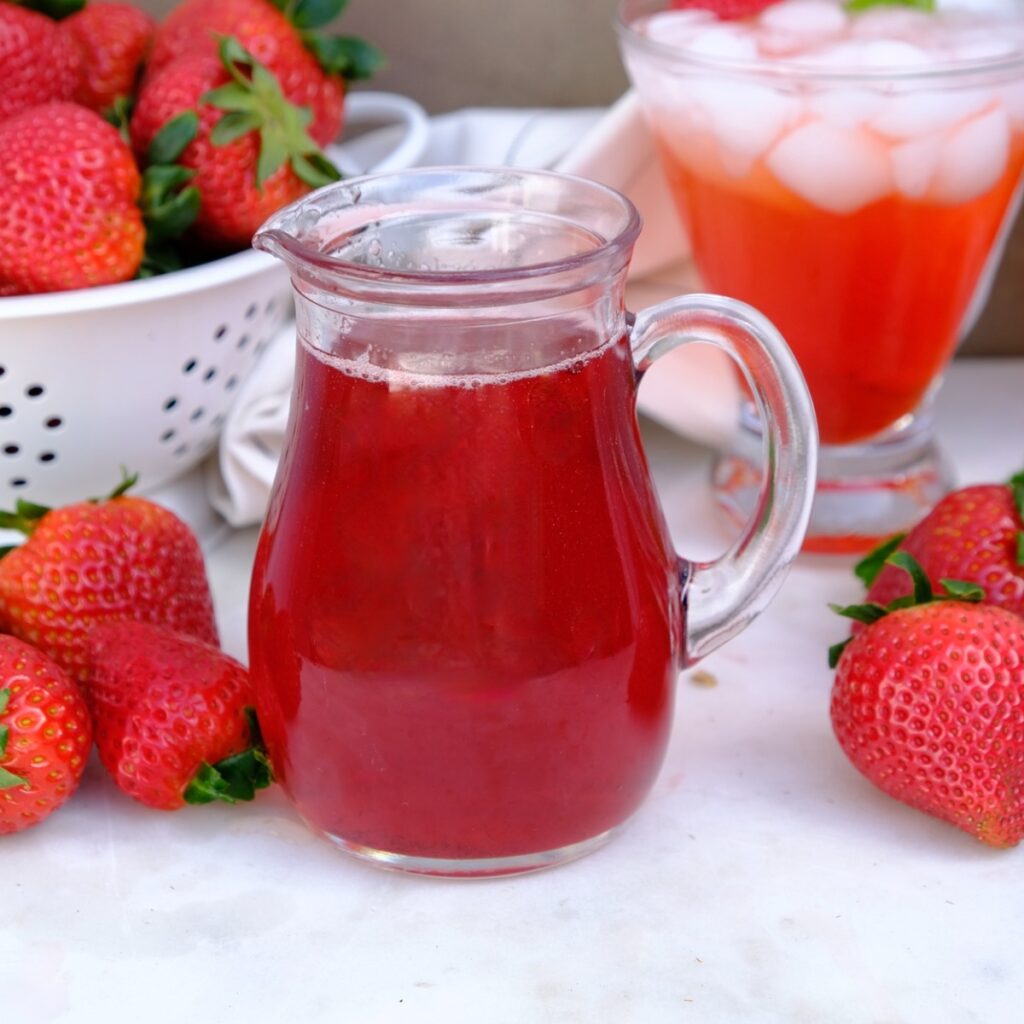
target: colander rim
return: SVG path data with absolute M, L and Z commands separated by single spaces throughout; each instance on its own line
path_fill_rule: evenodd
M 137 305 L 213 288 L 240 280 L 265 271 L 278 270 L 284 275 L 284 269 L 278 261 L 269 255 L 251 249 L 214 260 L 207 263 L 151 278 L 70 291 L 0 298 L 0 322 L 38 317 L 79 313 Z

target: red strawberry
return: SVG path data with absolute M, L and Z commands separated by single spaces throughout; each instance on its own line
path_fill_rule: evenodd
M 714 14 L 721 20 L 736 20 L 754 16 L 780 0 L 672 0 L 671 9 L 682 10 L 705 10 Z
M 306 131 L 301 112 L 283 97 L 275 78 L 230 38 L 222 41 L 220 58 L 202 55 L 178 59 L 145 81 L 130 124 L 136 150 L 158 164 L 172 160 L 195 173 L 191 182 L 202 198 L 194 229 L 197 236 L 212 246 L 235 249 L 248 246 L 255 231 L 272 213 L 316 187 L 337 179 L 337 174 Z M 169 152 L 166 140 L 173 136 L 177 140 Z
M 84 700 L 77 687 L 60 668 L 36 649 L 10 636 L 0 636 L 0 834 L 16 832 L 39 823 L 68 799 L 78 786 L 92 741 L 92 728 Z
M 884 560 L 895 547 L 909 553 L 921 564 L 935 587 L 945 577 L 974 583 L 984 590 L 986 601 L 1024 615 L 1024 577 L 1021 506 L 1024 501 L 1024 478 L 1015 478 L 1010 485 L 988 485 L 968 487 L 949 494 L 905 537 L 897 537 L 868 556 L 857 568 L 858 575 L 869 584 L 868 601 L 884 605 L 910 592 L 911 586 L 906 574 L 892 566 L 883 566 Z
M 91 674 L 88 695 L 95 722 L 97 748 L 101 761 L 119 787 L 140 802 L 156 809 L 174 810 L 187 803 L 252 799 L 255 790 L 270 784 L 270 773 L 251 708 L 253 697 L 248 674 L 242 666 L 210 645 L 146 623 L 128 622 L 97 627 L 90 639 Z
M 132 4 L 94 1 L 60 23 L 61 31 L 73 40 L 82 57 L 82 74 L 74 98 L 79 104 L 100 112 L 108 110 L 117 98 L 133 94 L 138 73 L 148 50 L 156 25 L 150 16 Z
M 80 71 L 80 56 L 74 44 L 60 32 L 56 23 L 46 16 L 9 3 L 0 3 L 0 122 L 26 108 L 56 100 L 71 100 L 78 84 Z
M 173 10 L 157 31 L 149 64 L 150 73 L 156 73 L 180 56 L 201 54 L 216 56 L 218 36 L 230 35 L 276 76 L 287 99 L 298 106 L 308 108 L 314 113 L 309 135 L 322 147 L 335 140 L 341 130 L 344 86 L 341 74 L 327 74 L 307 47 L 299 33 L 283 13 L 267 0 L 186 0 Z
M 114 127 L 93 112 L 71 103 L 51 103 L 26 109 L 0 123 L 0 279 L 22 292 L 58 291 L 124 281 L 134 276 L 141 262 L 144 243 L 143 217 L 135 204 L 140 192 L 140 177 L 131 152 Z
M 842 647 L 832 695 L 831 714 L 835 735 L 854 766 L 881 790 L 912 807 L 946 820 L 994 847 L 1013 846 L 1024 836 L 1024 619 L 1000 608 L 933 597 L 928 579 L 910 556 L 902 552 L 893 556 L 893 564 L 913 573 L 916 604 L 889 611 L 873 604 L 837 610 L 866 624 L 866 628 Z M 978 588 L 950 581 L 946 588 L 958 598 L 981 599 Z
M 211 596 L 199 545 L 189 528 L 171 512 L 143 498 L 123 496 L 123 491 L 135 481 L 129 479 L 107 500 L 70 505 L 53 511 L 20 501 L 16 513 L 0 513 L 0 528 L 17 529 L 29 534 L 27 541 L 0 558 L 0 629 L 36 645 L 79 681 L 86 680 L 86 643 L 89 632 L 99 623 L 133 620 L 162 624 L 216 644 L 217 636 Z

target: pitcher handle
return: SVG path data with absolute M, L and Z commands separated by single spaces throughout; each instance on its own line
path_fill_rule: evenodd
M 742 631 L 771 602 L 800 549 L 808 523 L 815 487 L 817 455 L 817 427 L 810 395 L 800 369 L 780 333 L 763 315 L 743 303 L 717 296 L 699 294 L 675 298 L 639 313 L 632 331 L 632 348 L 638 374 L 642 377 L 659 357 L 685 344 L 707 343 L 726 351 L 738 365 L 749 384 L 763 424 L 765 476 L 753 514 L 739 540 L 719 559 L 704 563 L 681 559 L 687 629 L 682 667 L 693 664 Z

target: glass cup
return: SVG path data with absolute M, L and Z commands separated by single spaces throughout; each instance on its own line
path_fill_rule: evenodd
M 638 808 L 659 771 L 671 724 L 675 674 L 739 632 L 769 602 L 801 544 L 813 494 L 817 434 L 806 386 L 779 333 L 752 308 L 710 295 L 675 299 L 633 318 L 623 310 L 624 279 L 641 223 L 629 200 L 598 184 L 554 174 L 462 168 L 418 170 L 347 181 L 313 194 L 268 220 L 254 243 L 288 263 L 295 291 L 298 333 L 296 377 L 288 436 L 256 558 L 250 604 L 250 658 L 258 709 L 277 777 L 309 824 L 345 850 L 381 865 L 426 874 L 474 876 L 517 873 L 569 860 L 598 846 Z M 744 537 L 719 561 L 696 565 L 675 555 L 649 477 L 634 412 L 638 380 L 662 353 L 692 341 L 718 345 L 744 368 L 763 422 L 771 469 Z
M 857 15 L 828 0 L 780 3 L 753 19 L 719 22 L 708 11 L 665 11 L 665 0 L 625 0 L 618 25 L 624 59 L 650 125 L 706 287 L 756 305 L 780 329 L 799 360 L 815 404 L 822 443 L 818 490 L 806 547 L 819 551 L 861 550 L 910 525 L 949 488 L 948 475 L 934 441 L 929 405 L 968 319 L 982 296 L 1018 205 L 1024 145 L 1024 15 L 951 11 L 936 13 L 882 6 Z M 760 419 L 748 399 L 735 447 L 720 460 L 714 476 L 719 499 L 733 514 L 746 514 L 756 499 L 760 478 Z

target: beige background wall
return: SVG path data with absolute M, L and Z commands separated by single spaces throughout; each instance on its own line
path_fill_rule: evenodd
M 389 56 L 389 68 L 374 81 L 374 86 L 411 94 L 433 112 L 483 105 L 534 106 L 596 105 L 610 103 L 626 86 L 610 24 L 618 0 L 352 0 L 338 27 L 344 33 L 360 34 L 378 44 Z M 1024 218 L 1019 221 L 991 303 L 969 344 L 970 352 L 1024 353 Z M 178 0 L 141 0 L 139 5 L 159 16 L 172 8 Z

